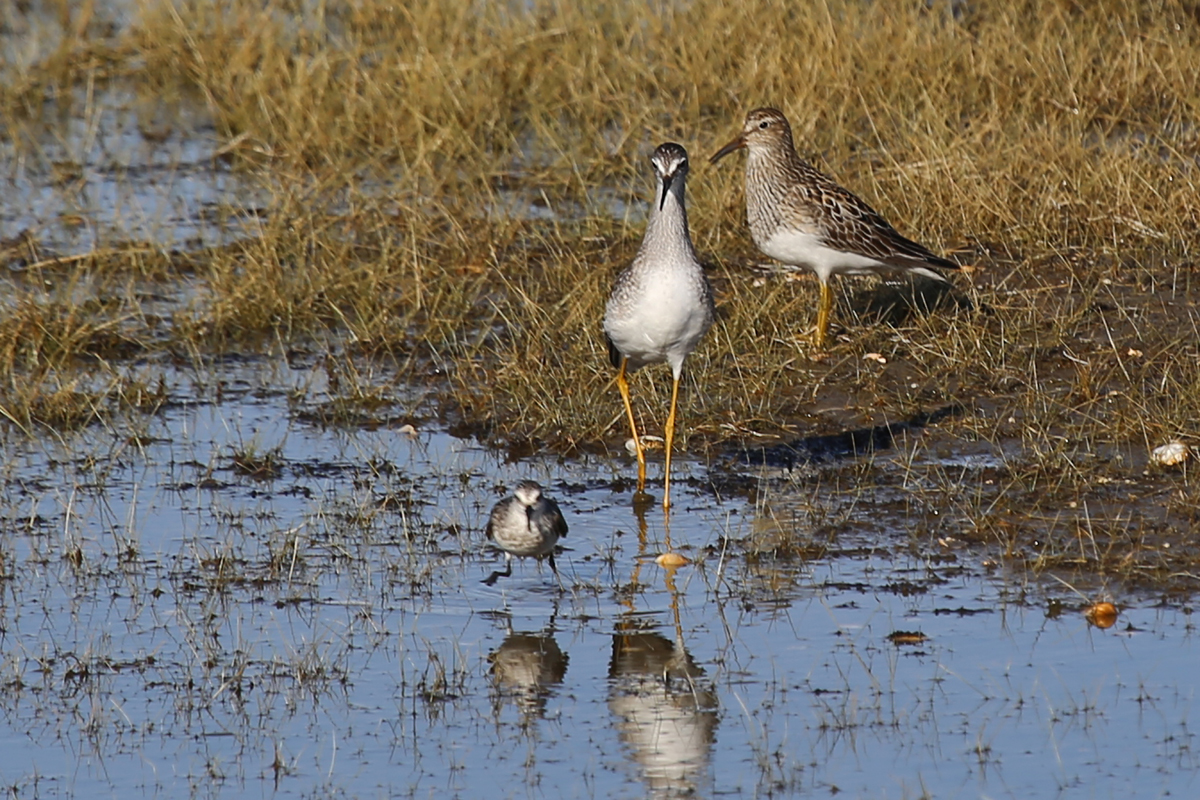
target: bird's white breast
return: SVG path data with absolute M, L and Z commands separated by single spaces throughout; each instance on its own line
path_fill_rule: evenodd
M 803 267 L 815 272 L 822 281 L 826 281 L 832 274 L 861 275 L 874 274 L 888 267 L 877 259 L 836 249 L 825 244 L 820 236 L 812 233 L 782 228 L 756 242 L 761 251 L 770 257 L 786 264 Z
M 508 503 L 498 510 L 498 515 L 493 518 L 492 536 L 497 544 L 509 553 L 519 556 L 540 556 L 552 551 L 557 537 L 540 530 L 537 526 L 531 525 L 527 507 L 511 498 Z
M 697 268 L 689 263 L 686 268 L 653 270 L 641 275 L 642 284 L 632 304 L 608 314 L 604 330 L 635 368 L 646 364 L 668 362 L 677 373 L 684 359 L 697 345 L 711 323 L 707 305 L 703 300 L 703 277 L 694 273 Z

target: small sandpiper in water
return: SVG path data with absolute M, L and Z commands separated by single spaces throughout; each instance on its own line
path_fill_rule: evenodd
M 618 369 L 617 381 L 632 433 L 638 464 L 638 492 L 644 492 L 646 472 L 645 455 L 632 408 L 627 373 L 646 365 L 665 362 L 672 368 L 673 382 L 670 410 L 664 431 L 665 461 L 663 507 L 670 508 L 670 470 L 679 386 L 684 359 L 694 350 L 715 319 L 711 288 L 697 259 L 689 233 L 685 203 L 685 184 L 688 168 L 687 152 L 680 144 L 663 143 L 655 151 L 650 159 L 659 182 L 643 242 L 631 265 L 620 273 L 607 304 L 603 326 L 612 365 Z
M 526 480 L 518 484 L 513 495 L 502 500 L 492 509 L 485 535 L 505 552 L 505 571 L 493 571 L 482 583 L 493 586 L 498 578 L 512 576 L 511 562 L 513 557 L 545 558 L 562 589 L 562 582 L 555 564 L 554 551 L 559 539 L 566 537 L 568 526 L 557 504 L 542 494 L 542 487 L 534 481 Z
M 798 156 L 794 148 L 790 126 L 783 113 L 773 108 L 757 108 L 747 115 L 742 133 L 710 158 L 712 164 L 741 147 L 748 150 L 745 185 L 748 222 L 754 242 L 762 253 L 787 265 L 806 268 L 818 276 L 820 291 L 817 319 L 813 339 L 814 347 L 822 348 L 826 341 L 833 298 L 829 281 L 833 274 L 857 275 L 910 273 L 948 283 L 944 276 L 930 267 L 957 270 L 959 265 L 902 236 L 870 206 Z

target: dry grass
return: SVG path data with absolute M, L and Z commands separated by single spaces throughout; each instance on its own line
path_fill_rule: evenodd
M 0 317 L 0 369 L 7 417 L 29 421 L 40 398 L 70 386 L 69 370 L 113 357 L 114 340 L 144 351 L 205 352 L 317 340 L 342 359 L 387 356 L 403 382 L 437 387 L 435 411 L 493 440 L 570 450 L 623 440 L 624 430 L 598 327 L 612 278 L 636 251 L 650 187 L 645 155 L 661 140 L 678 140 L 694 154 L 689 197 L 693 237 L 714 264 L 721 319 L 690 364 L 683 430 L 704 443 L 857 425 L 958 401 L 974 409 L 954 429 L 998 445 L 1011 463 L 1009 483 L 1042 498 L 1077 497 L 1143 463 L 1146 448 L 1178 436 L 1195 442 L 1200 396 L 1195 256 L 1200 58 L 1200 11 L 1182 2 L 1020 2 L 955 4 L 830 2 L 804 7 L 782 2 L 575 3 L 359 2 L 319 15 L 303 2 L 144 1 L 130 28 L 107 28 L 90 10 L 61 5 L 61 34 L 3 73 L 0 102 L 13 151 L 35 161 L 47 95 L 69 110 L 71 89 L 120 79 L 151 104 L 201 106 L 219 131 L 218 153 L 275 193 L 269 213 L 252 218 L 256 235 L 225 249 L 75 262 L 52 283 L 17 281 Z M 738 163 L 711 168 L 702 160 L 735 132 L 745 111 L 762 103 L 780 105 L 792 120 L 800 150 L 882 211 L 904 232 L 976 268 L 956 281 L 979 311 L 938 313 L 893 326 L 856 323 L 846 305 L 835 316 L 851 333 L 818 361 L 799 338 L 815 306 L 812 282 L 759 278 L 745 268 L 758 259 L 745 231 Z M 167 319 L 143 314 L 133 298 L 145 283 L 180 285 L 181 303 Z M 664 422 L 666 380 L 637 377 L 634 392 L 650 433 Z M 348 367 L 345 393 L 386 404 L 375 386 L 356 386 Z M 1180 508 L 1200 506 L 1185 479 Z M 104 292 L 71 291 L 101 275 Z

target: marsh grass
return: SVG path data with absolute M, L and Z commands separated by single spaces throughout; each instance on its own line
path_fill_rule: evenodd
M 688 448 L 855 427 L 960 401 L 974 412 L 944 426 L 957 437 L 990 442 L 1005 456 L 1004 476 L 952 506 L 998 541 L 1012 538 L 984 513 L 1001 487 L 1044 507 L 1099 494 L 1113 501 L 1133 473 L 1147 496 L 1166 491 L 1173 498 L 1155 524 L 1191 527 L 1200 503 L 1189 479 L 1145 466 L 1145 450 L 1171 438 L 1195 439 L 1200 410 L 1200 329 L 1195 308 L 1200 40 L 1200 16 L 1182 2 L 861 3 L 577 3 L 362 2 L 337 8 L 283 0 L 143 0 L 128 27 L 106 25 L 91 4 L 58 6 L 58 29 L 3 69 L 0 97 L 9 147 L 50 180 L 55 166 L 39 161 L 38 140 L 55 116 L 80 112 L 71 89 L 121 80 L 148 102 L 202 107 L 217 132 L 216 157 L 274 193 L 270 209 L 226 209 L 253 234 L 225 248 L 169 251 L 153 243 L 108 243 L 102 257 L 39 260 L 27 233 L 4 243 L 10 266 L 40 265 L 32 279 L 12 276 L 0 319 L 0 403 L 8 420 L 27 430 L 84 424 L 122 407 L 118 364 L 129 359 L 316 346 L 338 364 L 327 421 L 432 415 L 495 444 L 562 451 L 620 446 L 625 430 L 598 325 L 611 280 L 636 252 L 652 187 L 645 157 L 660 140 L 680 140 L 693 154 L 689 206 L 693 234 L 718 292 L 719 320 L 689 364 L 681 430 Z M 777 104 L 791 117 L 800 151 L 884 213 L 903 232 L 973 267 L 955 280 L 968 303 L 879 325 L 852 313 L 864 284 L 843 280 L 836 318 L 845 335 L 816 359 L 802 337 L 815 309 L 814 282 L 761 275 L 745 229 L 740 162 L 710 168 L 703 159 L 734 134 L 749 107 Z M 635 378 L 636 408 L 650 434 L 663 426 L 669 386 L 664 371 L 650 369 Z M 386 364 L 405 385 L 426 387 L 420 408 L 389 391 L 371 364 Z M 147 311 L 142 298 L 167 292 L 176 299 L 168 311 Z M 1047 535 L 1040 522 L 1023 529 L 1028 540 Z

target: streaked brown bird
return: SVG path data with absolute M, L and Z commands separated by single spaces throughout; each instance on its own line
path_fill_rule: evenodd
M 817 274 L 820 290 L 813 344 L 819 348 L 825 345 L 833 299 L 830 283 L 831 275 L 921 275 L 947 284 L 947 278 L 933 268 L 957 270 L 959 265 L 902 236 L 866 203 L 797 155 L 788 121 L 781 111 L 773 108 L 758 108 L 748 113 L 741 133 L 710 158 L 713 164 L 738 149 L 748 150 L 745 177 L 745 190 L 748 222 L 755 245 L 766 255 L 789 266 L 807 269 Z

